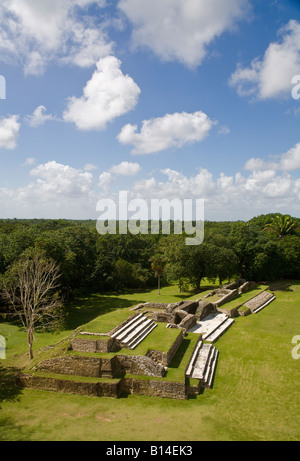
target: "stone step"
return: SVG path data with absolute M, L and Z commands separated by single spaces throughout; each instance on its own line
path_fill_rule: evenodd
M 209 316 L 208 316 L 203 320 L 209 320 L 211 325 L 211 328 L 207 332 L 202 335 L 202 339 L 205 340 L 223 325 L 228 319 L 229 318 L 227 314 L 218 314 L 214 316 L 211 315 L 211 320 Z
M 199 341 L 196 346 L 194 350 L 186 371 L 186 377 L 191 378 L 198 379 L 201 383 L 202 387 L 207 388 L 211 388 L 215 371 L 218 355 L 219 354 L 215 347 L 210 344 L 204 343 L 201 341 Z
M 122 335 L 122 339 L 120 339 L 117 336 L 117 340 L 119 340 L 121 345 L 127 345 L 133 340 L 148 327 L 153 324 L 153 320 L 144 318 L 143 321 L 139 322 L 138 323 L 135 328 L 131 329 L 126 335 Z
M 196 346 L 191 357 L 190 361 L 186 370 L 186 376 L 189 377 L 191 376 L 192 372 L 194 367 L 200 350 L 202 346 L 202 342 L 200 339 L 196 345 Z
M 257 313 L 260 311 L 273 301 L 276 297 L 274 296 L 265 303 L 261 306 L 260 306 L 255 309 L 254 308 L 252 312 L 256 314 Z
M 138 314 L 121 328 L 111 335 L 111 338 L 116 338 L 116 339 L 124 333 L 130 331 L 139 320 L 139 319 L 144 320 L 144 315 L 142 314 Z
M 206 369 L 210 356 L 213 351 L 213 346 L 209 344 L 203 344 L 200 350 L 199 351 L 197 359 L 192 371 L 191 378 L 195 378 L 201 380 L 202 382 Z
M 136 348 L 151 332 L 153 329 L 157 327 L 157 323 L 156 325 L 153 321 L 153 324 L 151 325 L 138 336 L 139 337 L 133 338 L 135 339 L 126 345 L 132 350 Z
M 215 348 L 214 351 L 213 357 L 208 368 L 203 385 L 207 388 L 211 388 L 215 372 L 217 361 L 219 353 Z
M 208 342 L 214 343 L 212 342 L 214 342 L 229 329 L 231 325 L 235 322 L 233 319 L 227 318 L 224 322 L 211 333 L 209 335 L 205 335 L 204 339 Z

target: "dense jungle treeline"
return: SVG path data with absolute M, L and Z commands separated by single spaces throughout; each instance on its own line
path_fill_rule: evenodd
M 184 234 L 174 235 L 133 235 L 129 233 L 125 235 L 100 235 L 96 229 L 96 223 L 92 221 L 46 220 L 0 220 L 0 284 L 10 269 L 20 257 L 33 252 L 42 253 L 47 259 L 56 261 L 61 273 L 60 292 L 66 301 L 80 294 L 90 292 L 103 292 L 152 287 L 157 285 L 157 276 L 161 277 L 162 284 L 179 280 L 179 288 L 199 289 L 203 278 L 218 279 L 220 284 L 225 280 L 240 277 L 258 282 L 285 278 L 300 279 L 300 219 L 274 214 L 257 216 L 247 222 L 238 221 L 228 222 L 205 222 L 205 237 L 202 245 L 186 246 Z

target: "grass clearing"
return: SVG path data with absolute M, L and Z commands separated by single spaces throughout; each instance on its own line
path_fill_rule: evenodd
M 7 359 L 0 362 L 0 440 L 81 441 L 167 441 L 276 440 L 293 441 L 300 439 L 300 413 L 299 406 L 300 384 L 300 360 L 292 359 L 292 338 L 300 333 L 300 282 L 293 282 L 275 292 L 276 300 L 257 314 L 237 318 L 234 324 L 215 344 L 219 354 L 213 390 L 206 390 L 196 398 L 184 401 L 130 395 L 126 398 L 115 399 L 78 396 L 28 389 L 16 389 L 9 379 L 14 373 L 13 367 L 24 366 L 28 361 L 26 335 L 17 326 L 4 323 L 0 324 L 0 334 L 7 339 Z M 57 334 L 37 333 L 35 340 L 35 350 L 56 343 L 69 336 L 73 330 L 70 325 L 77 327 L 98 317 L 97 321 L 109 313 L 116 315 L 115 319 L 140 302 L 150 301 L 171 302 L 180 299 L 177 287 L 162 288 L 161 296 L 154 292 L 94 296 L 80 301 L 75 314 L 69 317 L 67 328 Z M 169 368 L 167 379 L 180 380 L 198 335 L 189 333 L 180 347 Z M 157 330 L 157 343 L 163 339 L 159 337 L 169 329 Z M 105 328 L 109 322 L 107 317 L 104 321 Z M 198 294 L 193 299 L 202 297 Z M 60 347 L 65 348 L 64 341 Z M 114 309 L 121 310 L 117 314 Z

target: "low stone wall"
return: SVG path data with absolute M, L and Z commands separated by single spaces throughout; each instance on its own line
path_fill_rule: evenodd
M 120 349 L 118 344 L 115 339 L 111 338 L 107 340 L 101 339 L 96 339 L 91 339 L 76 337 L 71 342 L 72 350 L 80 352 L 94 352 L 92 353 L 101 352 L 105 353 L 108 352 L 115 352 Z
M 247 281 L 244 279 L 238 279 L 233 282 L 227 284 L 222 287 L 231 290 L 238 289 L 241 285 L 245 283 Z
M 187 398 L 186 388 L 185 383 L 150 380 L 146 380 L 135 378 L 123 378 L 114 382 L 82 382 L 74 380 L 68 380 L 57 377 L 38 376 L 27 374 L 21 374 L 17 380 L 17 385 L 21 387 L 71 394 L 99 397 L 105 397 L 118 398 L 121 393 L 150 396 L 155 397 L 177 399 L 183 400 Z
M 197 310 L 196 311 L 195 315 L 197 320 L 201 320 L 207 316 L 208 314 L 216 311 L 216 308 L 214 304 L 210 302 L 206 301 L 199 301 Z
M 39 370 L 43 372 L 49 372 L 57 374 L 72 375 L 91 377 L 117 378 L 125 375 L 116 357 L 111 359 L 88 357 L 66 356 L 43 361 L 39 365 Z
M 26 374 L 21 374 L 17 380 L 17 385 L 21 387 L 37 389 L 48 391 L 58 392 L 71 394 L 91 396 L 97 397 L 100 396 L 117 398 L 120 394 L 122 392 L 120 384 L 121 380 L 116 380 L 116 382 L 82 382 L 74 380 L 68 380 L 61 378 L 56 378 L 44 376 L 38 376 Z
M 164 367 L 168 367 L 176 353 L 182 342 L 184 337 L 184 332 L 181 330 L 178 335 L 176 339 L 168 351 L 169 352 L 165 352 L 154 350 L 149 350 L 146 355 L 152 359 L 156 362 L 162 364 Z
M 180 310 L 184 311 L 189 314 L 195 314 L 198 307 L 198 302 L 197 300 L 195 301 L 184 301 L 180 306 Z
M 248 281 L 246 282 L 240 286 L 238 290 L 239 292 L 239 294 L 246 293 L 246 292 L 251 290 L 252 289 L 256 286 L 256 283 L 254 282 Z
M 166 323 L 175 323 L 176 317 L 176 315 L 172 313 L 166 312 L 153 312 L 155 313 L 148 314 L 147 317 L 157 322 Z
M 217 307 L 217 308 L 230 301 L 234 299 L 239 296 L 239 294 L 238 289 L 233 289 L 235 290 L 232 290 L 228 293 L 223 296 L 223 297 L 218 300 L 212 303 Z
M 148 380 L 144 380 L 136 378 L 123 378 L 121 384 L 121 388 L 123 392 L 136 395 L 141 395 L 164 398 L 178 399 L 183 400 L 187 399 L 185 383 L 173 382 L 162 381 Z
M 164 377 L 166 373 L 164 366 L 160 363 L 153 360 L 151 356 L 137 356 L 123 355 L 119 355 L 115 357 L 118 361 L 121 368 L 127 373 L 133 375 L 139 375 L 157 377 Z
M 179 323 L 178 327 L 183 329 L 188 330 L 193 327 L 196 323 L 196 319 L 195 315 L 191 314 L 189 314 Z

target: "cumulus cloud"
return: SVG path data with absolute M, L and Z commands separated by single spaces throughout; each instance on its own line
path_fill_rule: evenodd
M 27 218 L 31 217 L 54 218 L 68 218 L 72 219 L 80 217 L 88 219 L 93 218 L 95 214 L 95 206 L 96 196 L 94 190 L 93 178 L 92 174 L 54 161 L 39 165 L 30 171 L 30 175 L 32 179 L 28 185 L 14 189 L 10 188 L 4 188 L 0 189 L 0 207 L 3 216 L 12 217 L 22 217 Z
M 193 143 L 202 141 L 209 133 L 212 128 L 213 123 L 205 113 L 199 111 L 191 114 L 184 112 L 180 113 L 168 114 L 162 117 L 143 121 L 141 131 L 137 132 L 138 128 L 137 125 L 128 124 L 123 127 L 117 138 L 120 143 L 135 146 L 131 154 L 148 154 L 172 148 L 179 148 L 188 143 Z
M 239 172 L 230 176 L 220 173 L 216 179 L 211 172 L 206 169 L 201 168 L 197 174 L 191 176 L 187 176 L 177 171 L 168 169 L 161 171 L 168 179 L 159 181 L 154 177 L 137 181 L 132 189 L 136 196 L 148 200 L 155 198 L 161 199 L 165 198 L 171 200 L 175 198 L 183 199 L 205 199 L 205 219 L 209 220 L 248 219 L 259 214 L 274 212 L 291 213 L 298 215 L 300 210 L 300 180 L 293 178 L 287 171 L 280 174 L 273 170 L 253 171 L 247 176 Z
M 250 66 L 246 67 L 239 65 L 234 73 L 230 77 L 229 84 L 237 89 L 238 95 L 245 96 L 253 95 L 259 99 L 265 99 L 281 97 L 291 94 L 292 86 L 291 82 L 294 75 L 300 74 L 300 23 L 292 19 L 286 26 L 280 29 L 279 33 L 281 40 L 270 44 L 264 55 L 261 59 L 257 57 L 251 62 Z
M 6 118 L 0 118 L 0 148 L 11 150 L 15 149 L 17 145 L 17 141 L 19 133 L 20 128 L 19 117 L 18 115 L 13 115 Z
M 136 175 L 140 170 L 141 172 L 141 166 L 137 163 L 135 163 L 124 161 L 117 165 L 114 165 L 110 170 L 110 172 L 115 174 L 118 175 L 131 176 Z
M 99 179 L 99 186 L 103 191 L 104 192 L 108 192 L 110 188 L 110 186 L 114 179 L 111 173 L 109 172 L 104 172 L 100 174 Z
M 39 105 L 34 111 L 32 115 L 29 115 L 25 117 L 26 122 L 32 127 L 37 127 L 44 124 L 45 122 L 53 120 L 56 120 L 56 117 L 50 114 L 46 114 L 46 107 L 42 105 Z
M 97 68 L 92 77 L 87 83 L 80 98 L 72 97 L 69 99 L 68 106 L 63 115 L 65 121 L 75 123 L 78 129 L 87 131 L 92 130 L 104 130 L 109 122 L 133 109 L 136 105 L 141 90 L 131 77 L 122 73 L 121 68 L 121 61 L 111 55 L 99 60 L 97 64 Z
M 245 170 L 256 171 L 260 170 L 291 171 L 295 170 L 300 169 L 300 143 L 297 143 L 296 145 L 280 156 L 278 161 L 267 162 L 260 158 L 252 158 L 248 160 L 245 166 Z
M 0 55 L 2 61 L 11 62 L 23 62 L 25 74 L 33 74 L 37 75 L 43 73 L 47 64 L 53 60 L 63 63 L 71 63 L 83 67 L 88 67 L 95 64 L 101 57 L 111 53 L 113 45 L 107 38 L 103 24 L 95 20 L 96 16 L 90 17 L 88 13 L 88 7 L 93 5 L 99 7 L 105 7 L 105 0 L 50 0 L 2 0 L 0 6 Z
M 249 14 L 249 5 L 248 0 L 184 0 L 151 0 L 120 0 L 119 7 L 133 25 L 132 39 L 135 46 L 146 46 L 162 59 L 168 61 L 176 60 L 189 67 L 200 65 L 206 54 L 208 46 L 213 40 L 234 27 L 237 22 Z

